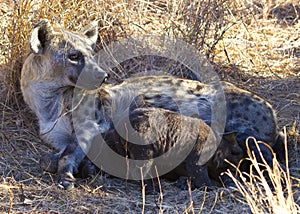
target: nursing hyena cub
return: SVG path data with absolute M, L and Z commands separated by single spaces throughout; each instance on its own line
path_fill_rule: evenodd
M 190 178 L 194 187 L 198 188 L 212 185 L 212 179 L 219 183 L 229 181 L 220 174 L 232 167 L 224 160 L 229 159 L 236 166 L 243 157 L 243 151 L 237 143 L 235 139 L 235 133 L 225 133 L 221 139 L 205 122 L 200 119 L 186 116 L 160 108 L 138 108 L 130 112 L 128 124 L 125 116 L 116 121 L 114 129 L 105 133 L 104 136 L 105 142 L 115 151 L 131 160 L 138 160 L 142 163 L 132 162 L 129 161 L 129 176 L 142 179 L 145 178 L 148 185 L 152 185 L 151 179 L 160 176 L 167 179 L 175 181 L 181 176 Z M 134 130 L 120 137 L 120 133 L 126 133 L 130 124 Z M 147 186 L 146 191 L 152 190 Z

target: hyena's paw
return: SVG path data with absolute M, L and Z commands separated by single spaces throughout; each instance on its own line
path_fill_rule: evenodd
M 75 172 L 76 177 L 85 178 L 90 177 L 96 173 L 97 172 L 97 168 L 96 167 L 90 160 L 86 159 L 84 159 L 81 163 L 77 173 L 77 169 Z M 67 172 L 63 173 L 60 173 L 60 178 L 59 176 L 58 184 L 59 188 L 67 190 L 70 190 L 74 188 L 74 185 L 76 180 L 72 174 L 73 173 Z
M 76 179 L 74 177 L 70 172 L 67 172 L 60 176 L 60 177 L 58 181 L 58 187 L 65 190 L 70 190 L 74 188 L 74 184 Z
M 49 154 L 42 156 L 40 159 L 39 163 L 42 170 L 45 171 L 49 172 L 54 174 L 55 173 L 57 172 L 58 166 L 59 155 L 55 154 Z

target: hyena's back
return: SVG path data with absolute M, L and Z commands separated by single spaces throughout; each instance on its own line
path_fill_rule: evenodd
M 226 126 L 226 131 L 237 131 L 240 133 L 244 133 L 250 136 L 256 137 L 259 141 L 260 140 L 264 141 L 273 146 L 279 134 L 278 129 L 276 113 L 272 107 L 268 102 L 256 95 L 250 92 L 241 89 L 229 83 L 225 82 L 224 81 L 223 86 L 226 98 L 227 115 Z
M 132 107 L 156 107 L 178 112 L 184 115 L 194 117 L 199 117 L 209 125 L 218 122 L 222 123 L 223 118 L 225 125 L 225 130 L 221 131 L 231 132 L 234 131 L 240 134 L 244 141 L 244 136 L 253 136 L 271 145 L 273 145 L 278 135 L 278 131 L 276 115 L 270 104 L 261 98 L 247 91 L 241 89 L 227 82 L 222 82 L 218 85 L 209 85 L 195 81 L 175 78 L 168 76 L 144 76 L 130 79 L 119 85 L 114 86 L 104 87 L 108 94 L 110 94 L 112 100 L 116 100 L 112 97 L 123 97 L 125 100 L 115 102 L 115 106 L 120 109 L 127 105 Z M 217 115 L 212 115 L 214 110 Z

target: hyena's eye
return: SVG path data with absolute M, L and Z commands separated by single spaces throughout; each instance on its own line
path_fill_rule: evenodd
M 70 61 L 77 62 L 81 60 L 82 58 L 82 54 L 79 52 L 73 52 L 75 53 L 70 53 L 68 56 L 68 58 Z

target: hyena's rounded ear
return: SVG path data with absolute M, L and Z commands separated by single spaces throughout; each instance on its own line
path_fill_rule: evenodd
M 243 150 L 242 149 L 236 140 L 236 138 L 238 134 L 238 132 L 236 131 L 231 131 L 233 132 L 228 132 L 224 133 L 222 137 L 223 137 L 223 141 L 224 139 L 227 143 L 227 145 L 230 145 L 232 154 L 238 155 L 243 153 Z
M 89 45 L 93 47 L 91 48 L 95 48 L 98 36 L 98 21 L 94 21 L 92 22 L 83 28 L 81 31 L 88 39 Z
M 237 143 L 236 141 L 236 137 L 238 133 L 235 131 L 231 131 L 233 132 L 226 132 L 221 135 L 222 138 L 232 146 L 233 146 Z
M 48 20 L 44 19 L 43 19 L 35 26 L 31 33 L 30 38 L 30 47 L 32 52 L 36 54 L 43 54 L 45 50 L 47 44 L 51 39 L 53 35 L 53 29 L 51 25 Z

